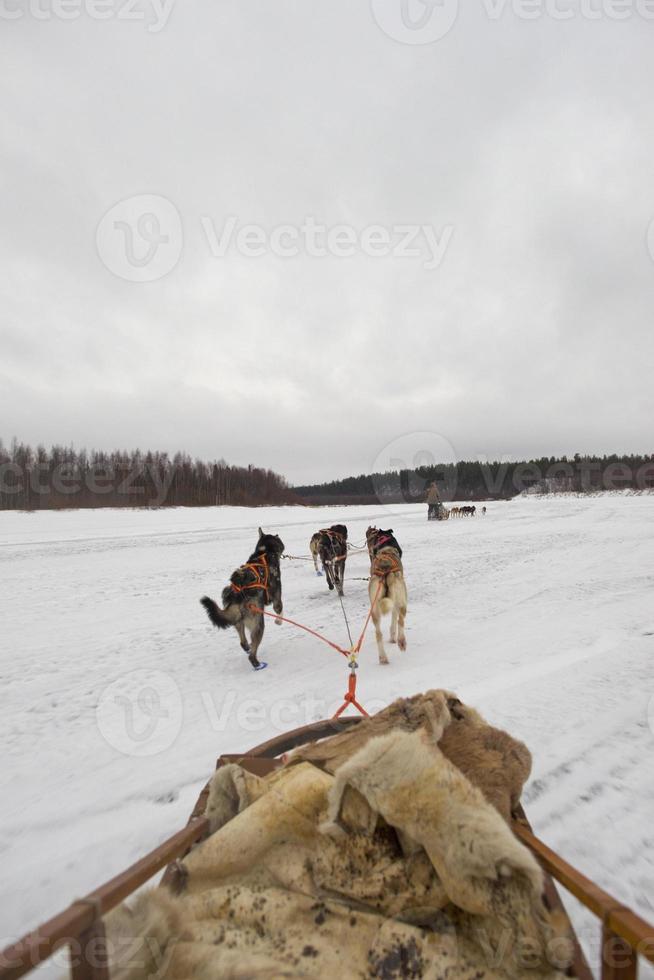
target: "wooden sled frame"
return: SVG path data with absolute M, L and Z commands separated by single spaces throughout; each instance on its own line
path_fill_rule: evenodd
M 165 867 L 162 883 L 176 890 L 180 880 L 180 861 L 196 843 L 208 836 L 209 822 L 204 816 L 209 787 L 208 782 L 200 794 L 187 825 L 132 866 L 85 897 L 74 902 L 66 909 L 0 953 L 0 980 L 17 980 L 49 958 L 63 946 L 70 946 L 70 972 L 72 980 L 109 980 L 109 970 L 103 917 Z M 654 927 L 586 878 L 534 836 L 521 807 L 512 827 L 517 836 L 535 855 L 545 871 L 545 901 L 548 908 L 559 911 L 569 920 L 553 880 L 554 878 L 602 921 L 601 980 L 637 980 L 639 954 L 654 963 Z M 236 761 L 255 775 L 265 775 L 282 764 L 280 756 L 303 744 L 331 736 L 360 721 L 357 716 L 307 725 L 262 743 L 243 755 L 233 754 L 219 756 L 217 767 Z M 593 975 L 571 927 L 575 948 L 574 961 L 567 975 L 582 980 L 593 980 Z

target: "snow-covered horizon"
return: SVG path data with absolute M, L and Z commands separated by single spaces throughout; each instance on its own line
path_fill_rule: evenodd
M 654 508 L 651 494 L 533 495 L 487 504 L 487 517 L 427 523 L 425 505 L 314 507 L 115 509 L 0 513 L 0 602 L 4 624 L 0 671 L 3 683 L 2 744 L 0 942 L 14 938 L 128 865 L 184 824 L 220 753 L 248 749 L 277 733 L 334 713 L 348 685 L 345 660 L 309 635 L 268 621 L 260 655 L 270 666 L 259 674 L 252 671 L 234 633 L 212 630 L 197 599 L 205 593 L 218 597 L 231 571 L 253 551 L 257 525 L 280 534 L 290 555 L 306 556 L 312 530 L 343 519 L 353 545 L 362 544 L 368 523 L 393 528 L 403 547 L 409 598 L 406 653 L 388 645 L 391 666 L 379 667 L 372 632 L 366 638 L 360 661 L 358 696 L 369 711 L 428 688 L 445 687 L 530 746 L 535 762 L 523 803 L 537 834 L 572 864 L 648 919 L 654 918 L 653 801 L 651 762 L 654 743 L 654 603 Z M 307 560 L 283 562 L 284 612 L 345 646 L 347 638 L 340 604 Z M 345 606 L 354 631 L 359 632 L 368 608 L 365 552 L 347 559 Z M 600 925 L 563 892 L 577 928 L 595 960 Z

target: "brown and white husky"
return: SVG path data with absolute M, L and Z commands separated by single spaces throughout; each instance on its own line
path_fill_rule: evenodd
M 382 616 L 391 613 L 390 642 L 397 643 L 401 650 L 406 650 L 406 639 L 404 629 L 408 598 L 402 564 L 402 550 L 392 531 L 369 527 L 366 536 L 371 563 L 371 572 L 369 584 L 369 593 L 372 612 L 371 617 L 374 625 L 380 663 L 385 665 L 389 662 L 385 651 L 380 623 Z

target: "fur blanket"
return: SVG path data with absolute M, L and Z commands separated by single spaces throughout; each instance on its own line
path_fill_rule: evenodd
M 572 952 L 564 925 L 549 914 L 542 901 L 542 872 L 530 852 L 517 840 L 496 809 L 509 807 L 525 765 L 508 768 L 502 794 L 497 774 L 489 783 L 491 795 L 498 792 L 498 805 L 491 805 L 484 789 L 463 773 L 442 748 L 451 727 L 474 732 L 474 744 L 481 747 L 484 723 L 447 692 L 433 691 L 419 698 L 397 703 L 364 725 L 313 747 L 323 755 L 309 762 L 310 748 L 297 752 L 286 766 L 262 780 L 231 764 L 216 771 L 206 808 L 213 834 L 184 859 L 184 891 L 176 897 L 164 888 L 140 895 L 131 907 L 123 906 L 107 919 L 109 945 L 114 957 L 112 974 L 127 980 L 155 976 L 164 980 L 273 977 L 424 978 L 431 980 L 499 980 L 562 977 Z M 512 755 L 516 744 L 487 734 L 491 753 Z M 478 752 L 468 764 L 473 772 L 482 771 Z
M 296 751 L 291 757 L 290 762 L 309 761 L 333 774 L 355 752 L 361 748 L 372 738 L 392 730 L 415 731 L 425 727 L 430 728 L 439 711 L 442 698 L 446 700 L 450 718 L 439 740 L 439 747 L 445 756 L 476 786 L 508 822 L 520 799 L 523 787 L 531 772 L 532 759 L 528 747 L 504 731 L 489 726 L 476 710 L 465 705 L 451 692 L 434 690 L 405 699 L 398 699 L 387 708 L 370 718 L 364 720 L 348 731 L 319 743 L 312 743 Z

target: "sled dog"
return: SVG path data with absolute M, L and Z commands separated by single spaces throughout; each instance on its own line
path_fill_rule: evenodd
M 385 664 L 389 663 L 384 647 L 380 622 L 383 615 L 391 611 L 390 642 L 397 643 L 401 650 L 407 649 L 404 628 L 408 600 L 401 559 L 403 551 L 394 536 L 392 530 L 382 530 L 369 526 L 366 536 L 371 563 L 371 572 L 369 584 L 369 594 L 380 663 Z
M 318 531 L 311 537 L 310 548 L 316 571 L 320 575 L 317 562 L 319 557 L 330 591 L 336 588 L 339 595 L 343 596 L 343 589 L 345 566 L 347 555 L 347 526 L 338 524 Z
M 221 630 L 232 626 L 237 630 L 242 648 L 248 655 L 249 660 L 254 669 L 260 670 L 267 665 L 258 660 L 257 653 L 264 634 L 265 622 L 263 611 L 265 606 L 272 604 L 275 613 L 279 616 L 283 613 L 281 582 L 280 559 L 285 546 L 277 535 L 265 534 L 259 527 L 259 537 L 256 548 L 246 563 L 235 570 L 230 577 L 230 583 L 222 592 L 223 609 L 219 607 L 215 601 L 205 595 L 200 601 L 212 624 Z M 250 634 L 250 642 L 246 636 L 246 627 Z

